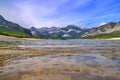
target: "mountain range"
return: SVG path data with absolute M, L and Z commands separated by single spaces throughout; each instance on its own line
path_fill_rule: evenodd
M 81 35 L 88 31 L 88 29 L 83 29 L 77 26 L 73 25 L 69 25 L 66 27 L 53 27 L 49 28 L 45 27 L 39 28 L 32 27 L 30 28 L 32 35 L 43 36 L 47 38 L 51 38 L 49 37 L 54 38 L 67 39 L 65 38 L 69 39 L 72 39 L 80 37 Z
M 107 38 L 120 37 L 120 22 L 112 22 L 99 26 L 98 27 L 89 29 L 85 28 L 81 28 L 81 26 L 71 25 L 69 25 L 65 27 L 52 27 L 48 28 L 48 27 L 37 28 L 33 26 L 29 29 L 23 27 L 18 24 L 8 21 L 2 16 L 0 14 L 0 34 L 11 36 L 18 37 L 36 37 L 37 35 L 37 38 L 41 38 L 40 37 L 49 39 L 53 38 L 51 39 L 69 39 L 84 38 L 84 39 L 89 38 L 89 39 L 92 38 Z

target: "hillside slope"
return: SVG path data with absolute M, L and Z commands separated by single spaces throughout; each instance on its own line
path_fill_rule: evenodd
M 89 39 L 90 38 L 95 39 L 96 38 L 100 39 L 109 38 L 120 37 L 120 22 L 111 22 L 104 25 L 100 26 L 99 27 L 90 29 L 90 30 L 81 36 L 83 38 L 88 38 Z
M 5 20 L 4 17 L 3 18 L 0 14 L 0 34 L 5 35 L 17 37 L 28 37 L 32 35 L 30 31 L 30 30 L 27 29 L 22 27 L 19 25 L 15 23 Z

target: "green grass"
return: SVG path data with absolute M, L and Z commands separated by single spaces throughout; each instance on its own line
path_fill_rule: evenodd
M 10 32 L 6 32 L 8 31 L 4 32 L 6 31 L 2 32 L 4 31 L 0 31 L 1 36 L 2 35 L 14 37 L 21 38 L 33 38 L 40 39 L 44 39 L 44 37 L 38 36 L 33 36 L 23 33 Z
M 22 38 L 26 37 L 30 37 L 30 35 L 24 33 L 16 32 L 5 31 L 1 31 L 0 29 L 0 34 L 3 35 L 16 37 Z

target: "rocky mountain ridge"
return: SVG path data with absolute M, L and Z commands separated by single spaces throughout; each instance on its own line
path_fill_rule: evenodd
M 116 31 L 120 31 L 120 22 L 111 22 L 106 24 L 105 24 L 95 28 L 90 29 L 89 31 L 82 35 L 82 37 L 91 36 L 93 36 L 103 34 L 108 34 L 112 33 Z
M 43 36 L 48 37 L 46 36 L 57 38 L 76 38 L 80 36 L 85 33 L 88 29 L 83 29 L 77 26 L 73 25 L 69 25 L 66 27 L 53 27 L 49 28 L 45 27 L 39 28 L 31 27 L 30 29 L 32 34 L 34 35 Z

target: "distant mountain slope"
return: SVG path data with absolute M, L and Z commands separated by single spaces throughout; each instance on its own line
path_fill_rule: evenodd
M 15 23 L 5 20 L 4 17 L 3 18 L 0 14 L 0 34 L 11 36 L 20 37 L 27 37 L 32 35 L 30 31 L 30 30 L 27 29 L 22 27 L 19 25 Z
M 56 27 L 46 28 L 48 27 L 39 28 L 31 27 L 31 29 L 30 29 L 32 34 L 35 35 L 39 35 L 44 36 L 50 38 L 50 37 L 53 38 L 67 39 L 73 39 L 78 37 L 85 33 L 88 29 L 81 29 L 80 27 L 73 25 L 68 25 L 68 26 L 63 28 L 61 27 Z
M 111 22 L 109 23 L 108 23 L 99 27 L 90 29 L 89 31 L 82 35 L 82 37 L 87 38 L 107 38 L 120 37 L 120 22 Z
M 89 36 L 81 37 L 81 39 L 102 39 L 115 38 L 119 37 L 120 39 L 120 31 L 115 31 L 111 33 L 100 34 L 92 36 Z

